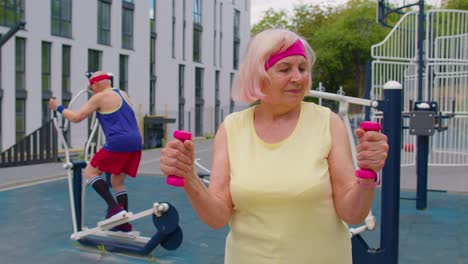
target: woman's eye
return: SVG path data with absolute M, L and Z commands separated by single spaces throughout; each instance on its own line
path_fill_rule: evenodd
M 283 68 L 285 69 L 280 69 L 280 72 L 288 72 L 289 70 L 289 68 Z

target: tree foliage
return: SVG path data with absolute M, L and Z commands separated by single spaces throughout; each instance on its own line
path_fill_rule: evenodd
M 450 9 L 467 10 L 468 10 L 468 1 L 466 0 L 449 0 L 444 8 Z
M 263 12 L 263 16 L 261 20 L 256 24 L 252 26 L 251 31 L 252 34 L 255 34 L 267 29 L 276 28 L 290 28 L 291 30 L 290 23 L 290 19 L 287 14 L 285 10 L 276 11 L 271 8 Z

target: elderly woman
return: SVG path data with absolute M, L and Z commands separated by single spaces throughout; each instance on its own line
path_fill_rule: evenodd
M 185 178 L 184 190 L 201 220 L 212 228 L 220 228 L 229 223 L 230 231 L 226 241 L 225 264 L 318 263 L 337 264 L 352 263 L 351 246 L 347 224 L 356 224 L 362 222 L 369 212 L 374 195 L 375 179 L 358 179 L 355 174 L 349 140 L 343 123 L 338 116 L 328 109 L 312 103 L 306 103 L 302 100 L 311 87 L 311 69 L 316 56 L 308 43 L 295 33 L 285 29 L 265 30 L 252 38 L 240 68 L 233 90 L 233 98 L 255 105 L 245 110 L 230 114 L 219 128 L 214 141 L 212 167 L 209 188 L 205 186 L 196 174 L 194 167 L 194 145 L 189 141 L 182 142 L 177 140 L 169 142 L 162 151 L 161 170 L 166 175 L 174 174 Z M 386 136 L 376 132 L 357 129 L 355 133 L 359 141 L 357 148 L 358 166 L 378 172 L 383 167 L 387 156 L 388 148 Z

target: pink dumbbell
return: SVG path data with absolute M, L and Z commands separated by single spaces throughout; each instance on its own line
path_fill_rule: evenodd
M 363 179 L 377 179 L 377 173 L 372 170 L 364 168 L 359 168 L 355 173 L 356 177 Z M 364 121 L 360 123 L 360 128 L 361 128 L 366 131 L 380 131 L 381 127 L 382 126 L 378 123 L 369 121 Z
M 179 187 L 184 186 L 185 182 L 184 178 L 181 177 L 176 175 L 169 175 L 166 180 L 166 183 L 169 185 L 175 186 Z M 181 130 L 175 130 L 173 134 L 174 138 L 175 138 L 183 142 L 187 140 L 192 140 L 192 134 L 189 132 Z

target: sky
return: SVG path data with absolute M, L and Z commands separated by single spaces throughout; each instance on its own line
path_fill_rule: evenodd
M 288 12 L 292 11 L 294 6 L 301 3 L 309 4 L 310 3 L 326 5 L 326 4 L 334 6 L 341 5 L 347 2 L 347 0 L 251 0 L 251 25 L 252 25 L 260 21 L 263 16 L 263 12 L 271 8 L 278 12 L 281 8 Z M 414 2 L 418 2 L 415 0 L 390 0 L 389 2 L 400 3 L 407 2 L 405 3 Z M 440 2 L 440 0 L 426 0 L 426 3 L 432 4 L 437 6 Z

